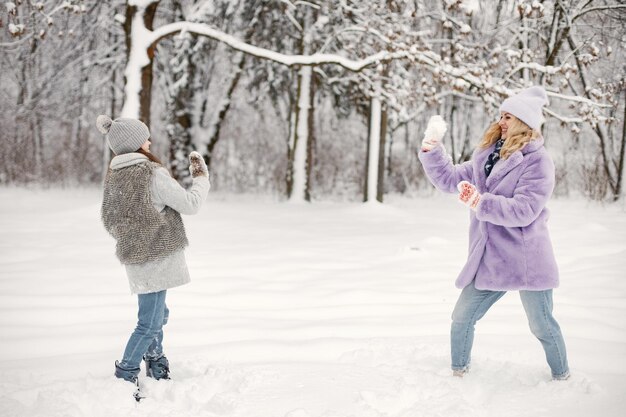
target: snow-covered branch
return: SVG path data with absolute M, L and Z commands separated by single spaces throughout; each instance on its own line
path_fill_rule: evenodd
M 571 117 L 563 116 L 545 107 L 544 106 L 543 111 L 548 114 L 552 117 L 564 123 L 569 124 L 579 123 L 583 123 L 586 121 L 585 120 L 579 117 Z
M 588 13 L 596 11 L 618 10 L 622 9 L 626 9 L 626 5 L 622 4 L 618 5 L 610 5 L 598 6 L 586 8 L 581 10 L 570 19 L 574 21 Z
M 581 96 L 573 96 L 547 91 L 547 95 L 550 97 L 556 98 L 568 101 L 581 103 L 586 104 L 590 106 L 604 108 L 611 108 L 612 106 L 608 104 L 602 104 Z
M 440 55 L 428 49 L 421 50 L 415 45 L 404 45 L 405 49 L 397 49 L 393 51 L 382 51 L 373 53 L 362 59 L 355 60 L 341 55 L 329 53 L 317 53 L 309 55 L 290 55 L 255 46 L 205 24 L 185 21 L 168 24 L 152 31 L 145 28 L 142 21 L 142 13 L 138 12 L 133 23 L 134 41 L 133 50 L 130 55 L 126 75 L 129 86 L 139 86 L 139 76 L 141 68 L 150 62 L 146 52 L 148 48 L 163 38 L 179 32 L 188 32 L 208 37 L 223 43 L 238 51 L 288 66 L 316 66 L 324 64 L 335 64 L 353 72 L 359 72 L 372 65 L 384 61 L 404 59 L 422 66 L 443 82 L 448 84 L 455 90 L 461 92 L 475 89 L 486 94 L 485 100 L 495 103 L 515 92 L 505 86 L 512 75 L 523 70 L 531 70 L 550 75 L 571 71 L 568 66 L 545 66 L 532 62 L 519 63 L 504 79 L 493 79 L 482 71 L 479 67 L 456 66 L 443 60 Z M 584 103 L 596 107 L 608 107 L 582 97 L 570 97 L 553 93 L 549 94 L 560 99 Z M 138 103 L 134 103 L 138 94 L 127 94 L 128 106 L 125 107 L 138 109 Z M 379 32 L 379 39 L 391 41 Z M 135 112 L 129 112 L 125 116 L 132 117 Z M 375 35 L 376 31 L 367 30 Z M 345 30 L 357 28 L 354 26 Z
M 338 55 L 332 54 L 318 53 L 310 55 L 288 55 L 251 45 L 244 42 L 232 36 L 212 28 L 208 25 L 189 22 L 177 22 L 160 27 L 153 31 L 147 39 L 150 44 L 157 42 L 162 38 L 181 31 L 188 31 L 200 35 L 206 36 L 221 42 L 235 49 L 260 58 L 268 59 L 287 66 L 306 65 L 336 64 L 352 71 L 359 71 L 375 63 L 386 60 L 390 60 L 408 57 L 414 53 L 410 51 L 399 51 L 391 52 L 383 51 L 359 60 L 354 60 Z

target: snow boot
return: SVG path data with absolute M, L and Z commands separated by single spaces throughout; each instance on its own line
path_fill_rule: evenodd
M 141 369 L 137 368 L 129 370 L 121 367 L 118 361 L 115 361 L 115 376 L 131 383 L 135 386 L 135 390 L 133 394 L 134 399 L 138 402 L 144 398 L 140 390 L 138 376 Z
M 165 356 L 161 356 L 157 358 L 153 358 L 148 356 L 144 356 L 144 360 L 146 365 L 146 375 L 151 378 L 158 380 L 162 379 L 169 380 L 169 362 Z
M 134 383 L 137 381 L 137 377 L 140 371 L 139 368 L 132 369 L 128 369 L 124 368 L 120 365 L 119 361 L 115 361 L 115 377 Z
M 553 374 L 552 380 L 555 381 L 565 381 L 569 379 L 570 378 L 570 374 L 569 371 L 565 373 L 566 374 L 555 376 Z
M 463 378 L 468 372 L 469 374 L 470 367 L 468 364 L 465 368 L 454 370 L 453 368 L 453 376 L 456 377 Z

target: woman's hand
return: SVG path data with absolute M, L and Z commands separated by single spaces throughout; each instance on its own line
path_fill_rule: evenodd
M 423 152 L 427 152 L 431 150 L 439 144 L 445 133 L 447 129 L 447 125 L 441 116 L 435 115 L 430 118 L 426 129 L 424 133 L 424 138 L 421 145 L 421 149 Z
M 475 186 L 470 183 L 466 181 L 461 181 L 457 186 L 459 193 L 458 198 L 460 202 L 467 206 L 471 209 L 475 211 L 478 204 L 480 200 L 481 196 L 478 192 Z

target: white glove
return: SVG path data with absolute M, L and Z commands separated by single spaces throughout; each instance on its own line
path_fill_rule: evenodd
M 189 156 L 190 164 L 189 169 L 191 174 L 193 178 L 200 176 L 204 176 L 209 177 L 208 169 L 206 164 L 202 156 L 196 151 L 192 151 Z
M 457 186 L 459 193 L 458 198 L 460 202 L 467 206 L 471 209 L 475 211 L 478 204 L 480 200 L 481 196 L 476 187 L 470 183 L 466 181 L 461 181 Z
M 430 118 L 428 122 L 427 127 L 424 133 L 424 138 L 421 145 L 421 149 L 423 152 L 427 152 L 431 150 L 439 144 L 445 133 L 447 129 L 447 125 L 441 116 L 435 115 Z

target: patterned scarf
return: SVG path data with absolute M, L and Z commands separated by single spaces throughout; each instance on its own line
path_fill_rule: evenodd
M 496 143 L 494 151 L 490 154 L 484 167 L 484 170 L 487 177 L 489 176 L 493 168 L 500 158 L 500 152 L 503 145 L 506 139 L 500 138 Z

